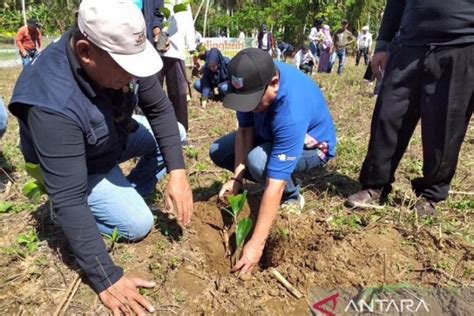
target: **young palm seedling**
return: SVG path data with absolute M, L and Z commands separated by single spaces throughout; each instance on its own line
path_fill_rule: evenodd
M 238 220 L 238 216 L 243 209 L 246 201 L 247 195 L 247 191 L 244 191 L 243 193 L 235 195 L 231 195 L 227 197 L 228 203 L 229 201 L 230 208 L 223 208 L 223 210 L 232 216 L 233 221 L 229 227 L 224 227 L 224 235 L 228 237 L 227 233 L 231 226 L 236 223 L 235 234 L 235 239 L 236 249 L 234 255 L 231 259 L 232 264 L 234 264 L 239 256 L 242 250 L 243 244 L 251 229 L 253 223 L 250 217 L 246 217 Z M 226 244 L 226 253 L 229 253 L 228 246 Z M 225 242 L 227 237 L 224 237 Z

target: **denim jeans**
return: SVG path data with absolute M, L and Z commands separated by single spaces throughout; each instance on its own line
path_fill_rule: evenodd
M 336 53 L 337 56 L 339 61 L 338 67 L 337 74 L 341 74 L 343 70 L 345 61 L 346 54 L 346 50 L 345 48 L 343 49 L 337 50 Z
M 140 157 L 139 161 L 129 175 L 125 176 L 118 165 L 106 174 L 92 174 L 88 176 L 88 204 L 96 220 L 100 232 L 110 235 L 116 227 L 122 239 L 134 241 L 145 237 L 154 224 L 153 216 L 143 197 L 151 193 L 157 182 L 166 172 L 164 161 L 150 126 L 145 117 L 140 115 L 132 116 L 139 124 L 139 128 L 133 133 L 129 134 L 126 147 L 119 162 L 123 162 L 136 157 Z M 182 143 L 186 137 L 184 127 L 178 123 Z
M 228 90 L 228 81 L 226 81 L 219 83 L 217 86 L 220 96 L 225 96 Z M 195 81 L 193 85 L 194 89 L 200 93 L 202 93 L 201 79 L 199 79 Z M 215 87 L 212 87 L 209 93 L 209 99 L 213 99 L 214 98 L 213 89 Z
M 2 98 L 0 96 L 0 138 L 2 137 L 6 130 L 8 119 L 8 115 Z
M 36 50 L 33 56 L 30 56 L 28 53 L 25 57 L 21 57 L 22 59 L 22 63 L 23 67 L 24 67 L 31 62 L 33 58 L 38 57 L 36 56 L 40 53 L 37 51 Z
M 266 168 L 273 145 L 271 142 L 264 142 L 251 149 L 246 158 L 246 172 L 244 176 L 248 180 L 265 185 L 266 181 Z M 233 132 L 218 139 L 211 145 L 209 154 L 212 161 L 218 166 L 234 172 L 235 152 L 234 146 L 235 142 L 236 132 Z M 310 150 L 303 150 L 301 157 L 298 161 L 294 172 L 307 172 L 312 168 L 325 164 L 320 158 L 316 149 Z M 282 202 L 289 200 L 298 200 L 300 186 L 294 183 L 291 176 L 287 181 L 282 198 Z

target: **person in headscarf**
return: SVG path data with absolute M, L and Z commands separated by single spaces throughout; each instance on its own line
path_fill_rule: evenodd
M 321 53 L 318 68 L 318 72 L 328 72 L 329 70 L 330 63 L 329 59 L 332 52 L 333 46 L 333 42 L 332 37 L 330 33 L 330 28 L 328 25 L 324 25 L 322 29 L 320 45 L 320 51 Z
M 205 108 L 209 99 L 220 100 L 226 94 L 228 87 L 228 78 L 227 65 L 230 60 L 229 58 L 223 56 L 219 49 L 215 48 L 211 48 L 207 53 L 206 62 L 204 66 L 203 77 L 194 82 L 194 88 L 201 93 L 201 106 Z

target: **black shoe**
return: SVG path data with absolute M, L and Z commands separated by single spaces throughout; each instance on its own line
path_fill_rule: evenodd
M 435 202 L 424 197 L 420 197 L 416 202 L 412 209 L 416 212 L 417 212 L 419 218 L 424 218 L 429 216 L 433 217 L 437 217 L 438 216 L 438 212 L 435 207 Z
M 386 198 L 386 194 L 382 194 L 383 189 L 364 189 L 348 197 L 344 204 L 346 207 L 355 208 L 370 208 L 374 206 L 374 202 L 377 202 L 377 204 L 382 204 Z

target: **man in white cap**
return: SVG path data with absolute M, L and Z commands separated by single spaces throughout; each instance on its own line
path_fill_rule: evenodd
M 123 240 L 136 241 L 145 237 L 154 224 L 153 215 L 143 199 L 155 186 L 158 179 L 168 171 L 169 175 L 166 196 L 167 205 L 176 210 L 178 223 L 189 224 L 192 213 L 192 194 L 184 168 L 179 128 L 172 107 L 155 75 L 162 67 L 161 59 L 151 43 L 146 40 L 146 28 L 142 13 L 130 0 L 111 0 L 105 1 L 83 0 L 80 6 L 76 26 L 47 48 L 24 70 L 17 81 L 9 109 L 19 119 L 22 151 L 26 161 L 40 165 L 49 197 L 53 204 L 57 219 L 82 269 L 103 303 L 117 315 L 121 312 L 143 314 L 143 308 L 150 312 L 154 311 L 153 306 L 136 290 L 139 286 L 152 287 L 155 283 L 123 275 L 123 269 L 115 265 L 110 258 L 100 233 L 110 234 L 116 229 Z M 136 166 L 126 177 L 117 164 L 134 157 L 141 157 Z M 140 106 L 145 116 L 131 116 L 136 105 Z
M 360 61 L 361 56 L 363 56 L 365 65 L 368 65 L 369 56 L 370 52 L 370 49 L 372 45 L 372 34 L 369 33 L 369 28 L 368 26 L 364 26 L 361 31 L 358 35 L 357 40 L 357 45 L 356 66 L 358 66 Z

